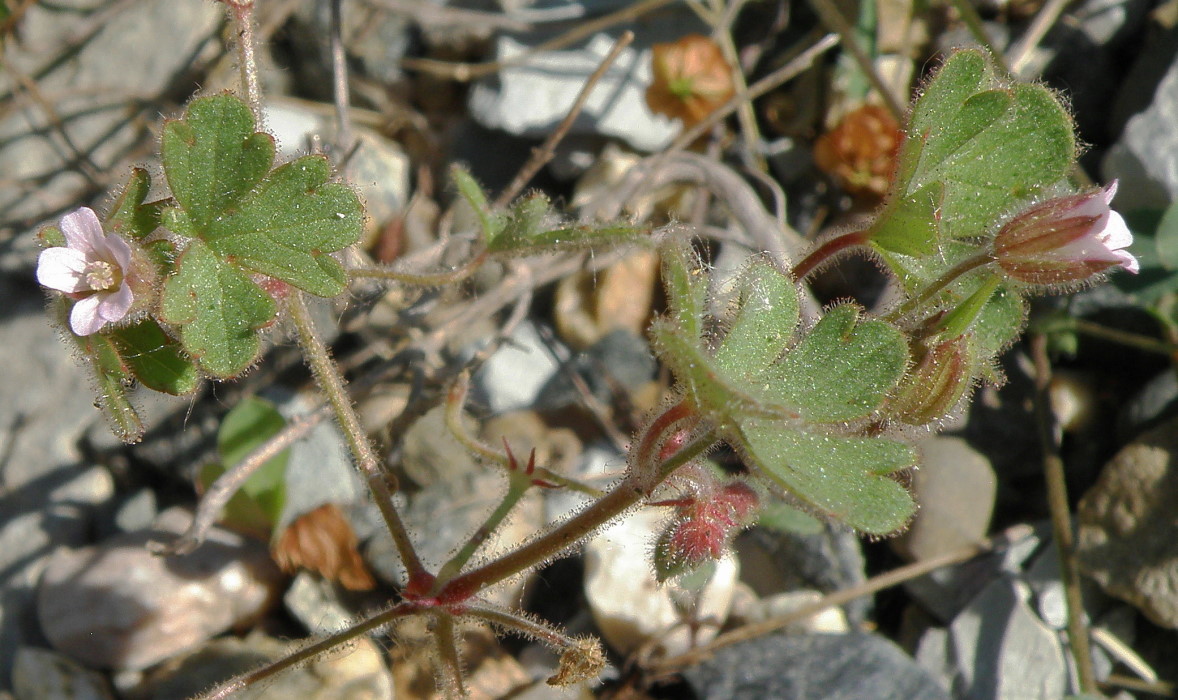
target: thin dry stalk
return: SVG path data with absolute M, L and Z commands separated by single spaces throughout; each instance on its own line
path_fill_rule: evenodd
M 581 23 L 567 32 L 507 60 L 478 63 L 461 63 L 423 59 L 403 59 L 402 66 L 410 70 L 416 70 L 459 82 L 467 82 L 496 73 L 505 68 L 526 62 L 535 55 L 568 47 L 601 30 L 636 19 L 661 7 L 671 3 L 676 0 L 644 0 L 591 21 Z
M 1031 336 L 1032 357 L 1035 369 L 1035 406 L 1053 534 L 1060 558 L 1061 578 L 1064 587 L 1068 616 L 1067 626 L 1070 649 L 1075 660 L 1081 693 L 1093 693 L 1097 690 L 1091 657 L 1089 634 L 1085 620 L 1078 562 L 1067 494 L 1064 464 L 1059 452 L 1049 394 L 1052 372 L 1047 352 L 1047 339 L 1045 335 L 1037 333 Z
M 1031 531 L 1031 527 L 1020 525 L 1011 528 L 994 537 L 930 559 L 913 563 L 874 577 L 854 587 L 829 594 L 822 599 L 788 614 L 759 623 L 747 625 L 718 636 L 709 643 L 677 656 L 663 660 L 650 669 L 653 674 L 660 675 L 674 673 L 704 660 L 717 650 L 724 647 L 758 638 L 807 619 L 828 609 L 886 589 L 944 567 L 965 561 L 981 554 L 1000 550 L 1026 537 Z
M 518 195 L 537 172 L 555 156 L 555 148 L 567 134 L 578 116 L 583 110 L 592 91 L 615 62 L 623 50 L 633 42 L 634 34 L 630 31 L 624 31 L 598 66 L 585 82 L 565 117 L 549 135 L 540 147 L 534 150 L 531 156 L 508 186 L 499 195 L 492 204 L 493 208 L 498 209 L 506 206 Z

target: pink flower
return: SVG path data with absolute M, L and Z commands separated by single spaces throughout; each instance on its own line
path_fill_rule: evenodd
M 1132 243 L 1133 238 L 1123 218 L 1109 206 L 1116 192 L 1118 182 L 1114 181 L 1105 188 L 1042 202 L 1019 214 L 1000 230 L 994 240 L 994 255 L 999 265 L 1010 277 L 1031 284 L 1046 285 L 1080 281 L 1118 265 L 1135 275 L 1140 269 L 1138 260 L 1125 249 Z
M 105 234 L 97 215 L 89 208 L 83 207 L 62 217 L 60 228 L 66 239 L 66 246 L 49 248 L 41 252 L 37 268 L 37 279 L 44 286 L 64 293 L 76 300 L 70 315 L 70 329 L 79 336 L 90 335 L 126 316 L 132 305 L 133 294 L 127 278 L 133 255 L 130 245 L 119 236 Z

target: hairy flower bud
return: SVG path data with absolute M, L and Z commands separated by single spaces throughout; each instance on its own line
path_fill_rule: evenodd
M 721 559 L 734 535 L 750 522 L 759 504 L 759 496 L 753 488 L 741 481 L 733 481 L 706 493 L 700 493 L 676 501 L 676 518 L 659 538 L 655 553 L 655 566 L 660 581 L 695 568 L 708 561 Z
M 915 362 L 898 387 L 887 408 L 888 418 L 912 425 L 926 425 L 946 416 L 958 403 L 972 384 L 973 351 L 970 336 L 962 336 L 926 348 L 916 353 Z
M 1049 285 L 1081 281 L 1117 265 L 1136 275 L 1140 268 L 1137 259 L 1125 249 L 1132 243 L 1133 238 L 1123 218 L 1109 207 L 1117 188 L 1117 182 L 1113 181 L 1105 188 L 1050 200 L 1037 204 L 1013 218 L 996 235 L 993 245 L 994 256 L 1002 270 L 1013 279 L 1030 284 Z

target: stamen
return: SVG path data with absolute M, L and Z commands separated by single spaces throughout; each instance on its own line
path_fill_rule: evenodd
M 86 281 L 91 290 L 100 291 L 112 289 L 118 286 L 121 281 L 118 267 L 106 261 L 98 260 L 88 262 L 84 273 Z

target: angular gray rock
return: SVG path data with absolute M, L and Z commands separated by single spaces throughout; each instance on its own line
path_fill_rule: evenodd
M 920 667 L 896 645 L 880 636 L 860 633 L 838 634 L 773 635 L 722 648 L 707 660 L 685 671 L 684 676 L 699 700 L 764 700 L 768 698 L 787 698 L 794 700 L 946 700 L 951 697 L 932 675 Z
M 1169 203 L 1178 200 L 1178 62 L 1174 62 L 1158 85 L 1152 101 L 1148 108 L 1129 119 L 1119 141 L 1106 154 L 1102 167 L 1106 179 L 1117 178 L 1121 181 L 1115 206 L 1125 211 L 1137 209 L 1164 209 Z

